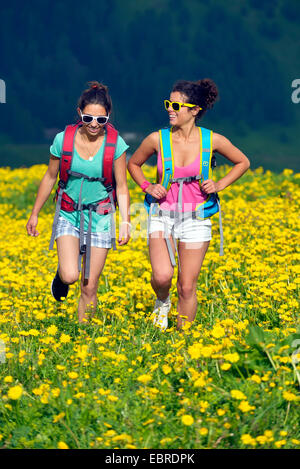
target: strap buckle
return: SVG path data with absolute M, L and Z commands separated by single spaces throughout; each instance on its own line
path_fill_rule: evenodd
M 64 189 L 66 188 L 66 183 L 64 181 L 60 180 L 59 179 L 58 186 L 59 188 Z
M 109 193 L 113 191 L 114 189 L 112 185 L 108 185 L 106 186 L 105 184 L 105 187 L 107 191 L 108 193 L 109 191 Z

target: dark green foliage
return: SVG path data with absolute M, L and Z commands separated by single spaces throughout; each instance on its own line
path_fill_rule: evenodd
M 281 60 L 287 49 L 295 48 L 288 37 L 289 27 L 299 20 L 298 1 L 250 0 L 234 6 L 224 0 L 215 2 L 177 1 L 166 0 L 159 2 L 147 0 L 141 2 L 116 0 L 80 3 L 68 0 L 57 2 L 31 0 L 27 2 L 3 3 L 0 8 L 1 22 L 0 36 L 1 52 L 0 78 L 5 80 L 7 88 L 7 104 L 1 105 L 0 124 L 0 144 L 8 139 L 13 143 L 49 143 L 56 132 L 63 129 L 66 124 L 75 120 L 77 101 L 87 81 L 96 79 L 108 85 L 112 96 L 114 106 L 113 119 L 121 131 L 148 133 L 167 123 L 161 101 L 167 97 L 174 82 L 178 79 L 197 80 L 206 77 L 212 78 L 219 88 L 220 100 L 204 118 L 204 126 L 214 128 L 224 124 L 235 136 L 237 124 L 246 130 L 263 132 L 264 125 L 278 125 L 284 128 L 297 127 L 298 117 L 295 106 L 291 102 L 290 80 L 298 69 L 291 53 L 288 68 Z M 276 48 L 269 47 L 274 41 Z

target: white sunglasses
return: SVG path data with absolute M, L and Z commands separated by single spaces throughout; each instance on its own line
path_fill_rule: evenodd
M 94 116 L 86 114 L 82 114 L 80 111 L 82 122 L 88 124 L 92 122 L 94 120 L 96 120 L 98 124 L 103 125 L 107 123 L 109 119 L 109 115 L 107 116 Z

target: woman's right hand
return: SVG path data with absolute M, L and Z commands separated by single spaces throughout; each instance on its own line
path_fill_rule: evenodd
M 38 222 L 38 216 L 36 215 L 31 215 L 26 225 L 26 227 L 28 235 L 33 236 L 35 237 L 39 235 L 39 231 L 38 233 L 36 229 Z
M 145 192 L 157 199 L 161 199 L 167 195 L 167 191 L 162 185 L 158 184 L 151 184 L 146 188 Z

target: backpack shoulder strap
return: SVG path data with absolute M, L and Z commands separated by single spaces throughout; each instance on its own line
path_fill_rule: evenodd
M 104 151 L 103 162 L 102 175 L 105 179 L 104 186 L 114 186 L 113 167 L 113 162 L 117 143 L 118 135 L 118 131 L 110 124 L 106 124 L 106 141 Z
M 74 145 L 75 135 L 78 129 L 79 124 L 72 125 L 67 125 L 65 129 L 63 144 L 62 149 L 62 153 L 60 161 L 60 183 L 61 181 L 65 186 L 69 177 L 68 170 L 70 170 L 73 157 L 74 149 Z
M 174 172 L 174 163 L 172 143 L 172 127 L 170 128 L 164 128 L 159 130 L 160 142 L 161 153 L 162 165 L 162 176 L 161 185 L 167 189 L 169 189 L 171 179 L 173 178 Z
M 213 132 L 210 130 L 203 127 L 199 127 L 200 137 L 200 172 L 204 180 L 212 178 L 212 169 L 211 165 L 212 151 L 212 136 Z

